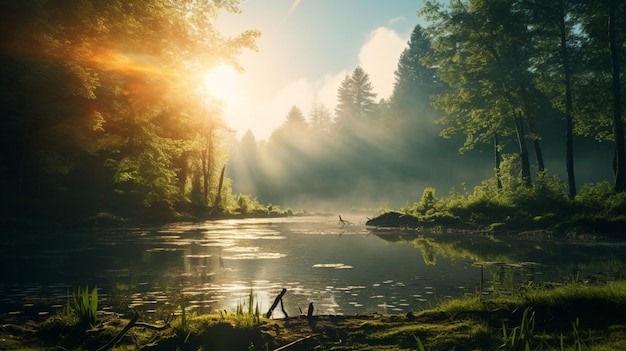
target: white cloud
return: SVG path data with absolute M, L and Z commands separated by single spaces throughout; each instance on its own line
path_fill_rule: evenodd
M 373 86 L 378 98 L 388 98 L 392 92 L 395 79 L 393 74 L 397 67 L 399 56 L 407 45 L 407 39 L 402 38 L 392 29 L 384 27 L 380 27 L 371 32 L 367 42 L 364 44 L 359 53 L 359 61 L 361 66 L 369 75 Z
M 238 87 L 240 96 L 239 103 L 228 106 L 224 112 L 224 118 L 231 127 L 237 130 L 237 134 L 241 136 L 249 129 L 253 132 L 258 140 L 268 138 L 274 130 L 283 123 L 291 107 L 297 105 L 308 118 L 313 103 L 323 104 L 333 112 L 336 105 L 337 90 L 341 82 L 355 67 L 346 67 L 338 72 L 329 72 L 314 80 L 295 77 L 288 84 L 279 84 L 290 80 L 281 74 L 280 63 L 271 57 L 259 53 L 255 53 L 243 59 L 249 62 L 242 62 L 246 70 Z M 358 54 L 358 64 L 368 73 L 378 99 L 388 98 L 393 89 L 394 75 L 401 52 L 406 47 L 408 38 L 403 38 L 391 28 L 379 27 L 370 33 Z

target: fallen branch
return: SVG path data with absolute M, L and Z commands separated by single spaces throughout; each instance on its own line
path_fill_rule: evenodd
M 288 319 L 289 318 L 286 311 L 285 312 L 283 301 L 281 297 L 280 302 L 281 310 L 283 313 L 285 317 L 286 318 Z
M 281 292 L 275 299 L 272 305 L 266 314 L 266 318 L 270 318 L 274 309 L 275 309 L 280 301 L 282 303 L 282 298 L 285 294 L 287 290 L 286 288 L 283 288 Z M 284 313 L 284 309 L 283 307 L 283 311 Z M 282 309 L 282 305 L 281 304 L 281 307 Z
M 348 221 L 343 219 L 341 215 L 339 215 L 339 222 L 342 226 L 342 227 L 346 225 L 350 225 L 351 223 Z
M 310 335 L 297 340 L 285 345 L 273 350 L 274 351 L 280 351 L 285 350 L 290 347 L 299 343 L 303 341 L 316 336 L 320 334 L 313 334 L 315 335 Z
M 115 346 L 116 343 L 136 324 L 138 319 L 139 319 L 139 314 L 135 313 L 133 317 L 129 322 L 120 332 L 120 333 L 108 343 L 97 350 L 98 351 L 103 351 L 108 350 Z
M 134 327 L 142 327 L 153 330 L 158 331 L 164 330 L 168 328 L 169 326 L 168 324 L 160 325 L 156 325 L 143 322 L 136 322 L 134 325 Z
M 127 325 L 119 332 L 117 336 L 108 343 L 97 350 L 98 351 L 105 351 L 110 349 L 114 347 L 117 342 L 133 327 L 141 327 L 153 330 L 159 331 L 164 330 L 170 326 L 167 324 L 160 326 L 147 323 L 143 322 L 138 322 L 139 314 L 135 313 L 134 315 Z

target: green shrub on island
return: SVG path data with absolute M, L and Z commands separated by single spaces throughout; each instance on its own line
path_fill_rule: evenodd
M 471 191 L 466 190 L 463 195 L 452 189 L 447 196 L 437 197 L 435 188 L 426 186 L 419 201 L 405 207 L 399 212 L 417 218 L 417 226 L 440 226 L 452 228 L 498 229 L 502 230 L 519 229 L 550 229 L 570 231 L 581 229 L 602 231 L 608 233 L 618 231 L 626 222 L 626 193 L 617 193 L 609 183 L 604 181 L 593 184 L 584 184 L 574 199 L 568 196 L 565 182 L 556 175 L 551 175 L 546 171 L 540 172 L 535 178 L 532 185 L 528 186 L 521 176 L 519 158 L 515 155 L 505 155 L 502 162 L 499 177 L 494 176 L 482 182 Z M 406 220 L 402 220 L 400 226 L 405 226 Z

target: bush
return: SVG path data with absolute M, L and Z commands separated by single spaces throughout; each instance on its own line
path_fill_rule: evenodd
M 575 204 L 583 213 L 587 217 L 596 217 L 606 219 L 618 215 L 626 213 L 626 193 L 616 193 L 612 185 L 606 181 L 602 181 L 594 184 L 587 184 L 583 185 L 575 198 Z

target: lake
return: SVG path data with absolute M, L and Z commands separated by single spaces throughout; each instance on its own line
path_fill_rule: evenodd
M 414 230 L 380 230 L 368 228 L 363 224 L 367 218 L 344 216 L 354 224 L 342 226 L 336 217 L 307 217 L 208 221 L 203 223 L 178 223 L 155 228 L 135 228 L 54 233 L 46 232 L 5 240 L 2 244 L 3 279 L 0 283 L 0 319 L 46 317 L 64 307 L 73 290 L 80 286 L 98 287 L 101 311 L 125 313 L 132 309 L 141 311 L 145 320 L 155 320 L 180 311 L 181 301 L 191 310 L 201 313 L 224 311 L 234 313 L 238 304 L 246 304 L 251 290 L 264 314 L 277 294 L 285 287 L 284 305 L 289 317 L 305 313 L 310 302 L 314 304 L 316 314 L 341 314 L 404 313 L 429 307 L 443 299 L 480 293 L 486 295 L 516 293 L 522 285 L 554 284 L 575 281 L 590 284 L 623 278 L 626 271 L 626 244 L 594 240 L 559 240 L 543 236 L 517 235 L 499 236 L 418 232 Z M 283 317 L 279 307 L 273 315 L 278 318 Z

